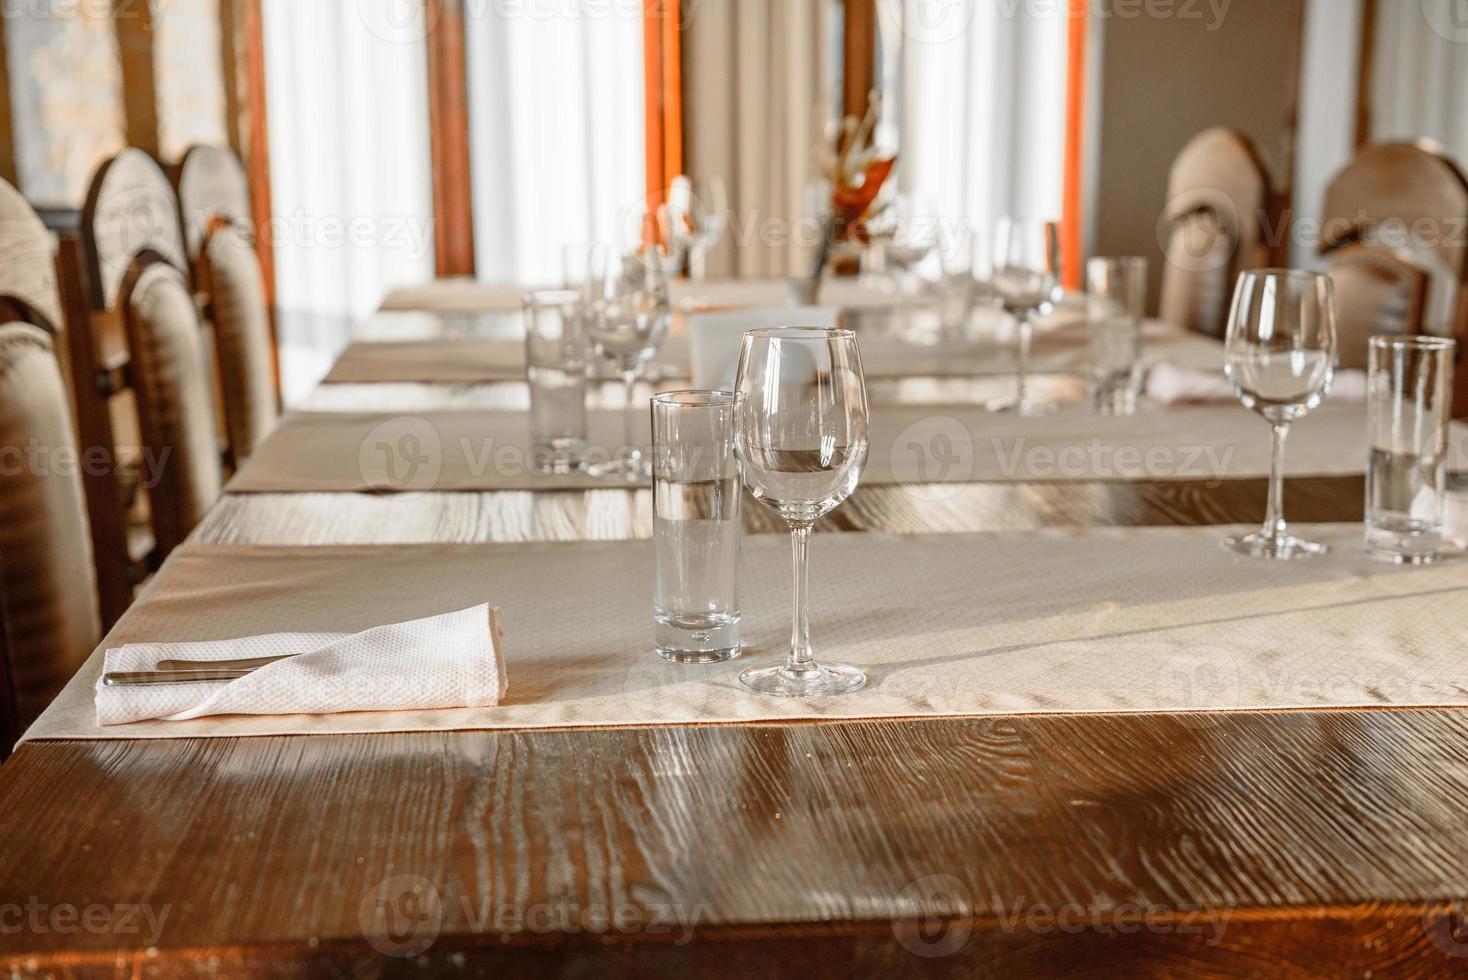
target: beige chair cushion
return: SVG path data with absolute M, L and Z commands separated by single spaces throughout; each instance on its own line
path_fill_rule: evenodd
M 222 483 L 222 470 L 211 389 L 204 370 L 200 323 L 192 295 L 178 270 L 161 261 L 150 264 L 137 275 L 123 301 L 144 447 L 162 467 L 157 486 L 149 488 L 156 542 L 161 557 L 181 542 L 218 497 Z
M 0 486 L 0 590 L 20 728 L 32 722 L 91 652 L 101 637 L 96 576 L 68 395 L 49 334 L 27 323 L 0 324 Z
M 227 225 L 210 234 L 202 253 L 203 277 L 208 289 L 213 312 L 226 424 L 230 445 L 237 463 L 247 457 L 269 432 L 278 418 L 278 406 L 273 374 L 269 315 L 257 257 L 242 234 Z
M 1226 330 L 1227 315 L 1232 295 L 1232 271 L 1236 240 L 1211 211 L 1197 210 L 1181 217 L 1174 223 L 1167 241 L 1159 316 L 1163 321 L 1214 337 L 1222 337 Z

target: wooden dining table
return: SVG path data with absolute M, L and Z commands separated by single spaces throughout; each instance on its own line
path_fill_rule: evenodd
M 0 967 L 17 975 L 191 976 L 215 971 L 269 976 L 952 975 L 1451 976 L 1468 970 L 1468 712 L 1450 709 L 1340 709 L 1136 714 L 1068 714 L 518 731 L 27 742 L 0 769 Z M 311 545 L 649 538 L 649 490 L 226 494 L 193 533 L 193 543 Z M 1265 480 L 1202 482 L 1017 482 L 947 486 L 945 494 L 915 495 L 898 486 L 861 487 L 818 530 L 916 535 L 1033 528 L 1256 523 L 1264 511 Z M 1288 480 L 1288 512 L 1295 522 L 1360 521 L 1361 477 Z M 405 405 L 523 400 L 520 384 L 395 387 Z M 380 407 L 380 386 L 336 385 L 313 396 L 318 408 Z M 749 533 L 779 533 L 775 520 L 747 507 Z

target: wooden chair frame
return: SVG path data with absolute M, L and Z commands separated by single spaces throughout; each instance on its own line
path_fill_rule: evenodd
M 248 176 L 237 155 L 230 148 L 209 144 L 194 144 L 170 172 L 176 195 L 192 285 L 208 334 L 216 376 L 216 412 L 225 446 L 226 465 L 233 469 L 236 448 L 228 444 L 228 407 L 223 400 L 224 387 L 218 355 L 212 285 L 205 270 L 204 253 L 212 236 L 222 228 L 230 228 L 254 240 L 253 211 Z M 283 406 L 280 379 L 278 328 L 273 307 L 268 307 L 271 372 L 277 411 Z
M 159 164 L 144 152 L 129 147 L 103 165 L 94 176 L 83 211 L 79 234 L 62 233 L 56 267 L 62 300 L 70 324 L 68 350 L 76 372 L 77 434 L 83 446 L 105 446 L 112 455 L 116 472 L 88 472 L 85 485 L 98 571 L 104 629 L 109 628 L 129 605 L 134 588 L 146 577 L 155 562 L 152 539 L 131 533 L 128 521 L 129 501 L 122 482 L 124 467 L 114 423 L 114 409 L 133 392 L 129 354 L 118 306 L 124 279 L 137 253 L 154 253 L 188 276 L 186 256 L 173 189 Z

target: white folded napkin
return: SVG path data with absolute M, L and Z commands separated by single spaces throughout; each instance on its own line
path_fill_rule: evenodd
M 99 727 L 149 719 L 182 720 L 221 714 L 308 714 L 362 711 L 416 710 L 495 706 L 505 695 L 507 679 L 500 648 L 499 611 L 483 604 L 472 608 L 348 634 L 283 633 L 219 641 L 129 644 L 105 651 L 104 672 L 152 671 L 162 659 L 219 661 L 293 655 L 232 681 L 107 686 L 98 678 L 95 700 Z
M 1152 366 L 1146 381 L 1146 396 L 1152 401 L 1163 405 L 1232 402 L 1238 397 L 1233 385 L 1222 371 L 1208 371 L 1164 362 Z M 1328 397 L 1333 402 L 1363 402 L 1366 394 L 1366 379 L 1364 370 L 1346 370 L 1335 373 Z

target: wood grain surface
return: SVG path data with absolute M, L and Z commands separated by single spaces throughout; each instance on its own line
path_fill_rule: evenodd
M 1451 709 L 993 718 L 529 732 L 26 744 L 0 770 L 0 965 L 22 975 L 523 976 L 1448 976 L 1468 973 L 1468 715 Z M 647 491 L 226 496 L 196 531 L 195 541 L 290 544 L 644 537 L 651 531 Z M 1211 524 L 1257 521 L 1264 509 L 1263 481 L 1204 484 L 1075 483 L 947 486 L 942 497 L 898 487 L 863 488 L 823 524 L 823 530 L 922 533 L 1063 525 Z M 1300 522 L 1360 519 L 1361 478 L 1289 481 L 1286 512 Z M 780 530 L 760 509 L 748 507 L 750 531 Z M 489 401 L 518 397 L 508 390 L 448 396 Z
M 793 973 L 821 975 L 1044 975 L 1437 976 L 1461 971 L 1468 947 L 1452 916 L 1468 893 L 1467 721 L 1461 712 L 1405 711 L 1123 717 L 1039 717 L 785 726 L 689 727 L 643 730 L 27 745 L 0 773 L 0 906 L 39 907 L 40 920 L 0 944 L 7 967 L 175 976 L 218 968 L 296 976 L 448 973 L 474 967 L 496 976 Z M 106 906 L 111 929 L 69 931 L 49 910 Z

